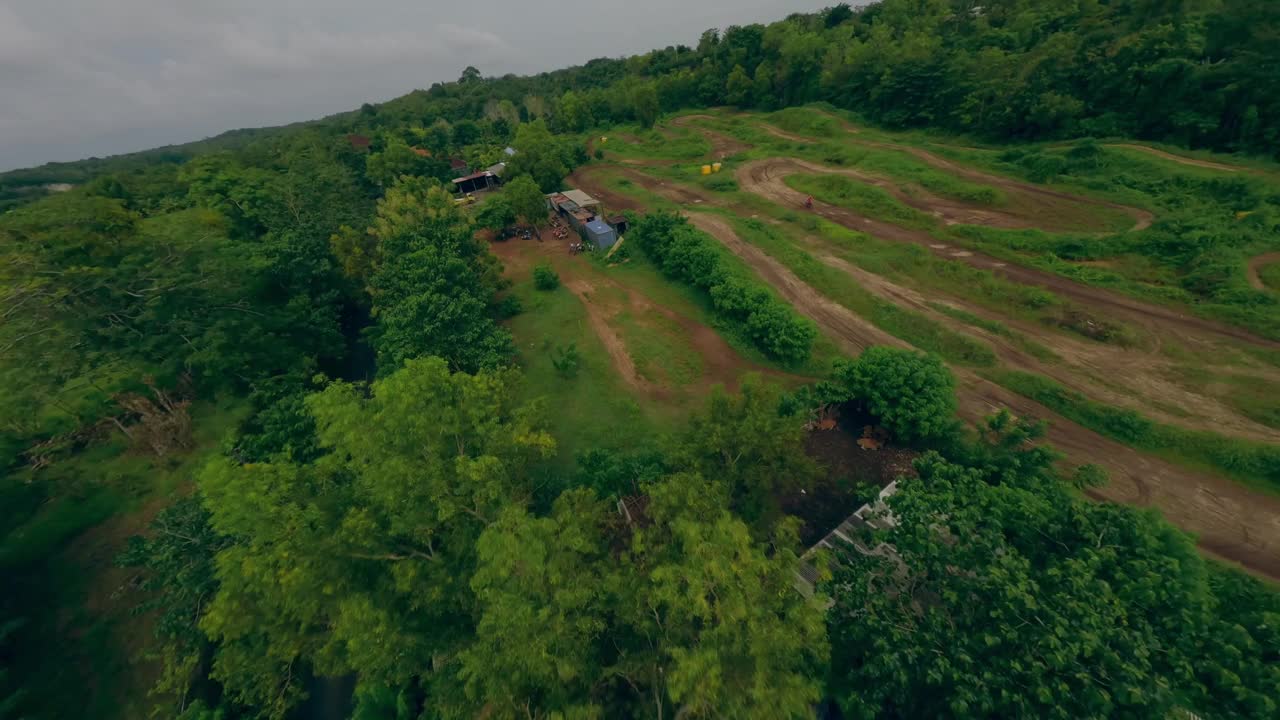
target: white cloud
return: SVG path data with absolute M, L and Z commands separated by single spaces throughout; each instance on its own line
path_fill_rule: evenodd
M 455 79 L 465 65 L 475 65 L 488 74 L 543 71 L 604 55 L 615 56 L 680 42 L 691 43 L 706 26 L 767 20 L 819 4 L 781 0 L 747 0 L 695 3 L 672 0 L 521 1 L 506 0 L 466 3 L 413 0 L 256 0 L 0 0 L 0 169 L 133 150 L 203 137 L 231 128 L 290 122 L 354 108 L 363 102 L 384 100 L 437 81 Z

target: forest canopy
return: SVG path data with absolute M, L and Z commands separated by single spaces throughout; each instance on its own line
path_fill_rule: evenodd
M 703 33 L 699 42 L 527 77 L 489 77 L 469 66 L 460 79 L 317 121 L 119 157 L 0 174 L 0 504 L 0 571 L 15 582 L 0 604 L 0 719 L 114 712 L 120 658 L 99 664 L 110 629 L 91 615 L 110 602 L 128 602 L 155 674 L 139 692 L 156 716 L 186 720 L 293 719 L 331 683 L 350 684 L 350 718 L 812 717 L 819 708 L 848 717 L 1275 717 L 1280 710 L 1280 597 L 1270 585 L 1199 555 L 1194 540 L 1151 511 L 1087 500 L 1080 491 L 1104 481 L 1096 467 L 1069 473 L 1031 420 L 998 413 L 974 430 L 956 416 L 964 383 L 937 354 L 874 346 L 851 358 L 684 215 L 664 210 L 632 216 L 618 265 L 635 256 L 680 306 L 703 312 L 753 370 L 731 389 L 707 386 L 695 412 L 661 417 L 662 429 L 632 444 L 630 399 L 610 406 L 614 446 L 593 447 L 585 432 L 552 432 L 574 393 L 607 396 L 622 386 L 573 384 L 578 371 L 602 360 L 544 336 L 562 321 L 574 279 L 540 263 L 513 280 L 489 243 L 516 222 L 542 229 L 548 194 L 593 158 L 587 133 L 619 124 L 661 138 L 663 113 L 718 106 L 771 112 L 821 102 L 887 129 L 942 129 L 991 142 L 1113 137 L 1280 158 L 1280 4 L 1261 0 L 889 0 Z M 1229 294 L 1261 315 L 1273 307 L 1229 285 L 1218 250 L 1188 219 L 1204 204 L 1265 199 L 1244 180 L 1185 180 L 1185 213 L 1139 237 L 1177 256 L 1185 292 L 1216 301 Z M 796 519 L 824 479 L 805 434 L 841 412 L 858 421 L 853 447 L 901 450 L 892 495 L 848 482 L 829 528 Z M 990 153 L 1047 179 L 1089 167 L 1098 142 L 1055 164 L 1036 152 Z M 46 559 L 63 551 L 114 562 L 109 593 Z M 505 187 L 474 206 L 449 180 L 503 162 Z M 810 549 L 864 502 L 875 517 L 840 549 Z M 1233 208 L 1233 243 L 1266 236 L 1271 216 Z M 775 115 L 782 133 L 833 134 L 801 109 Z M 619 323 L 650 314 L 689 335 L 687 317 L 634 305 Z M 541 356 L 555 363 L 555 395 L 531 391 Z M 537 342 L 516 340 L 521 315 L 536 315 Z M 576 283 L 589 302 L 615 291 Z M 1067 254 L 1080 235 L 1043 245 Z M 1131 190 L 1155 181 L 1124 175 Z

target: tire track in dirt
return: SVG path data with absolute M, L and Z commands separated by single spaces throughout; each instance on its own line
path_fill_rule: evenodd
M 1242 329 L 1182 313 L 1168 307 L 1150 304 L 1133 298 L 1072 281 L 1053 273 L 1002 261 L 980 252 L 956 249 L 940 242 L 926 231 L 909 229 L 889 222 L 867 217 L 848 209 L 814 200 L 814 213 L 845 227 L 883 239 L 916 244 L 947 260 L 959 261 L 1021 284 L 1041 287 L 1099 313 L 1103 317 L 1121 317 L 1155 332 L 1171 331 L 1180 337 L 1205 334 L 1237 340 L 1272 349 L 1280 349 L 1280 342 L 1262 338 Z M 737 168 L 735 175 L 741 188 L 786 207 L 803 207 L 806 196 L 788 187 L 783 180 L 798 167 L 787 159 L 770 159 L 747 163 Z
M 1033 228 L 1047 230 L 1037 220 L 998 210 L 979 207 L 960 201 L 942 197 L 922 189 L 917 189 L 911 194 L 905 193 L 897 183 L 887 178 L 853 169 L 832 167 L 794 158 L 760 161 L 769 163 L 770 170 L 782 176 L 801 173 L 835 175 L 851 178 L 885 191 L 897 201 L 914 209 L 937 218 L 949 225 L 960 224 L 983 225 L 1000 228 L 1013 229 Z
M 897 306 L 911 309 L 945 327 L 980 338 L 990 345 L 1004 366 L 1010 369 L 1043 375 L 1096 401 L 1141 412 L 1160 422 L 1196 430 L 1223 432 L 1262 442 L 1280 443 L 1280 431 L 1243 417 L 1214 398 L 1187 390 L 1168 381 L 1161 373 L 1170 369 L 1170 363 L 1156 357 L 1145 357 L 1139 362 L 1133 352 L 1059 336 L 1049 336 L 1040 328 L 995 314 L 959 299 L 934 293 L 935 301 L 1008 326 L 1046 345 L 1062 359 L 1062 364 L 1045 362 L 1027 352 L 1012 339 L 979 327 L 967 325 L 934 309 L 924 295 L 912 289 L 901 286 L 828 253 L 821 243 L 808 238 L 810 253 L 817 260 L 844 273 L 865 290 Z M 1118 392 L 1096 381 L 1099 377 L 1113 377 L 1122 372 L 1129 394 Z M 1185 415 L 1172 414 L 1159 408 L 1159 403 L 1181 408 Z
M 1049 420 L 1046 440 L 1064 453 L 1071 464 L 1098 464 L 1108 471 L 1112 482 L 1089 493 L 1095 498 L 1160 509 L 1171 523 L 1197 534 L 1199 543 L 1216 554 L 1230 559 L 1274 579 L 1280 579 L 1280 499 L 1258 493 L 1225 479 L 1188 470 L 1138 452 L 1069 421 L 1037 403 L 983 379 L 968 370 L 953 368 L 958 380 L 959 416 L 974 424 L 1001 408 L 1020 416 Z M 717 239 L 760 274 L 801 313 L 813 319 L 823 331 L 853 356 L 875 343 L 908 348 L 909 344 L 886 334 L 842 306 L 833 303 L 791 273 L 785 266 L 739 239 L 724 219 L 695 212 L 690 215 L 691 222 Z
M 1272 252 L 1250 258 L 1247 264 L 1246 275 L 1250 286 L 1257 290 L 1266 291 L 1270 290 L 1261 278 L 1260 272 L 1263 267 L 1274 263 L 1280 263 L 1280 252 Z
M 929 151 L 916 147 L 888 143 L 859 141 L 866 146 L 905 152 L 933 167 L 976 183 L 990 185 L 1006 192 L 1061 201 L 1066 201 L 1104 207 L 1122 212 L 1133 218 L 1135 223 L 1130 231 L 1140 231 L 1148 228 L 1153 224 L 1155 217 L 1150 211 L 1109 201 L 1081 196 L 1055 190 L 1039 185 L 985 172 L 947 160 Z

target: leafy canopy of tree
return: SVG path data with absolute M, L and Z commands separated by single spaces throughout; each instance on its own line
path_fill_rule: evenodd
M 537 182 L 529 175 L 522 175 L 507 183 L 501 195 L 506 198 L 514 215 L 526 224 L 536 228 L 545 225 L 548 215 L 547 200 Z
M 843 388 L 848 397 L 855 399 L 901 442 L 908 443 L 942 437 L 952 429 L 956 404 L 953 379 L 949 371 L 938 357 L 913 351 L 876 346 L 867 349 L 855 362 L 842 361 L 835 370 L 834 382 Z
M 1218 604 L 1230 597 L 1215 598 L 1209 570 L 1189 539 L 1150 512 L 1084 501 L 1050 485 L 1030 488 L 988 484 L 980 471 L 949 463 L 934 454 L 918 461 L 919 480 L 904 484 L 888 504 L 896 525 L 864 539 L 866 545 L 840 553 L 829 589 L 836 602 L 827 617 L 832 645 L 831 690 L 848 717 L 886 716 L 1169 717 L 1178 708 L 1230 716 L 1264 717 L 1276 710 L 1277 673 L 1257 674 L 1277 649 L 1275 633 L 1258 624 L 1260 607 L 1277 607 L 1276 597 L 1242 576 L 1233 576 L 1230 589 L 1250 596 L 1240 609 Z

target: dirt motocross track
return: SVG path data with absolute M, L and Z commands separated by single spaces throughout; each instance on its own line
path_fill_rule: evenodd
M 1200 545 L 1217 555 L 1239 563 L 1267 577 L 1280 579 L 1280 500 L 1251 491 L 1230 480 L 1195 472 L 1142 454 L 1069 421 L 1041 405 L 987 381 L 966 370 L 953 367 L 958 379 L 959 415 L 973 424 L 1003 407 L 1016 415 L 1049 420 L 1046 439 L 1065 453 L 1070 464 L 1097 464 L 1106 469 L 1112 479 L 1107 486 L 1089 493 L 1095 498 L 1159 508 L 1169 521 L 1198 535 Z M 726 221 L 717 216 L 693 212 L 690 219 L 750 265 L 801 313 L 813 319 L 822 331 L 853 356 L 874 344 L 907 348 L 911 345 L 882 331 L 840 305 L 830 301 L 775 260 L 738 238 Z
M 1210 474 L 1193 471 L 1135 451 L 1064 419 L 1041 405 L 959 369 L 961 416 L 974 422 L 1003 406 L 1016 414 L 1050 419 L 1049 441 L 1065 452 L 1073 464 L 1094 463 L 1103 465 L 1112 477 L 1110 485 L 1092 493 L 1095 497 L 1160 509 L 1170 521 L 1199 535 L 1199 542 L 1207 552 L 1235 561 L 1260 574 L 1280 579 L 1280 500 Z M 1210 347 L 1225 337 L 1265 347 L 1280 345 L 1235 328 L 1076 283 L 1053 274 L 1011 265 L 982 254 L 950 247 L 924 232 L 909 229 L 819 202 L 815 212 L 837 223 L 881 238 L 922 245 L 938 256 L 997 272 L 1010 280 L 1047 288 L 1106 317 L 1118 317 L 1159 334 Z M 872 344 L 908 346 L 820 293 L 773 258 L 737 237 L 728 221 L 716 215 L 692 213 L 693 221 L 749 264 L 802 313 L 810 317 L 847 352 L 855 353 Z M 998 319 L 1040 342 L 1053 335 L 1052 350 L 1067 361 L 1110 377 L 1122 377 L 1144 397 L 1157 396 L 1167 399 L 1186 391 L 1161 380 L 1153 356 L 1082 341 L 1067 341 L 1033 325 L 1020 325 L 1001 315 Z M 799 207 L 805 197 L 782 182 L 788 173 L 838 172 L 885 189 L 901 200 L 902 194 L 871 175 L 788 159 L 769 159 L 749 163 L 737 169 L 739 186 L 786 207 Z M 622 169 L 594 166 L 581 169 L 571 181 L 618 207 L 640 208 L 635 200 L 603 187 L 601 172 L 622 175 L 635 184 L 694 210 L 721 205 L 744 212 L 692 187 L 661 181 L 633 168 Z M 921 294 L 859 269 L 811 243 L 806 247 L 817 260 L 848 273 L 852 281 L 876 295 L 951 327 L 958 324 L 931 307 Z M 1045 374 L 1104 403 L 1133 405 L 1132 400 L 1094 385 L 1085 387 L 1071 376 L 1037 361 L 1008 341 L 960 324 L 957 328 L 988 341 L 1006 366 Z M 1208 397 L 1182 397 L 1209 427 L 1256 439 L 1275 441 L 1276 431 L 1240 418 Z M 985 212 L 993 225 L 1035 227 L 1035 221 L 947 200 L 945 206 L 924 208 L 928 195 L 915 193 L 908 199 L 940 219 L 980 223 Z M 1050 193 L 1054 200 L 1106 205 L 960 167 L 926 152 L 904 148 L 932 165 L 1015 193 Z M 992 313 L 955 298 L 937 298 L 931 298 L 993 320 Z M 1150 225 L 1151 214 L 1130 207 L 1137 227 Z
M 942 244 L 928 232 L 907 228 L 815 200 L 813 212 L 840 225 L 880 238 L 916 244 L 926 248 L 938 256 L 987 270 L 1018 283 L 1046 288 L 1056 294 L 1097 311 L 1104 317 L 1123 319 L 1141 326 L 1154 326 L 1158 329 L 1181 328 L 1196 335 L 1207 334 L 1230 338 L 1273 349 L 1280 349 L 1280 343 L 1258 337 L 1242 329 L 1189 315 L 1168 307 L 1151 304 L 1122 295 L 1072 281 L 1053 273 L 1008 263 L 980 252 L 956 249 Z M 741 188 L 787 207 L 802 207 L 806 195 L 785 185 L 786 175 L 808 172 L 841 172 L 815 164 L 780 158 L 748 162 L 734 172 Z M 943 208 L 936 208 L 930 212 L 943 213 Z

